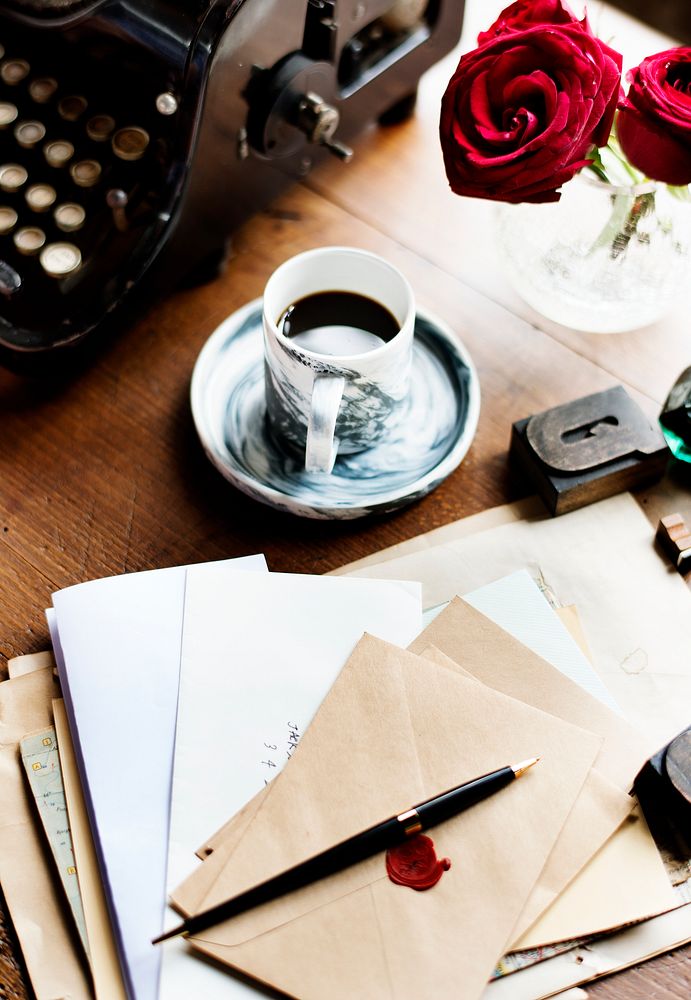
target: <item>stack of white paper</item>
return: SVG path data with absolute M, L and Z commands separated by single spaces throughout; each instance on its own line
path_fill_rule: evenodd
M 263 556 L 239 560 L 141 573 L 91 582 L 54 594 L 53 607 L 47 612 L 126 988 L 135 1000 L 157 1000 L 162 951 L 150 945 L 164 923 L 168 866 L 171 886 L 191 871 L 200 842 L 264 785 L 264 780 L 278 771 L 364 631 L 406 646 L 421 628 L 420 585 L 267 574 Z M 180 941 L 167 950 L 161 997 L 228 996 L 228 976 L 190 956 Z

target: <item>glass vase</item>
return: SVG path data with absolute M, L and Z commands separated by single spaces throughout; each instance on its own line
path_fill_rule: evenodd
M 565 185 L 559 203 L 501 205 L 498 220 L 498 246 L 508 277 L 520 296 L 539 313 L 561 324 L 583 331 L 602 333 L 622 332 L 646 326 L 665 315 L 688 289 L 691 276 L 691 203 L 689 189 L 677 189 L 653 182 L 628 187 L 612 185 L 584 172 Z

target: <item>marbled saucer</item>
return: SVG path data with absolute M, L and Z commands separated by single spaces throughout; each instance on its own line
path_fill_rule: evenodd
M 307 474 L 298 459 L 279 448 L 266 425 L 265 410 L 261 299 L 254 300 L 224 320 L 207 341 L 195 365 L 191 388 L 192 413 L 201 442 L 210 460 L 231 483 L 253 498 L 272 507 L 304 517 L 327 519 L 347 519 L 392 511 L 427 494 L 460 464 L 474 437 L 479 414 L 480 394 L 478 377 L 468 354 L 448 328 L 423 310 L 417 311 L 411 389 L 402 427 L 368 451 L 339 457 L 331 475 Z

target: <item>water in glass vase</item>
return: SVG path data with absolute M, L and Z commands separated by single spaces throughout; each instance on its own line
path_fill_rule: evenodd
M 609 184 L 583 173 L 564 186 L 561 201 L 543 205 L 502 205 L 498 223 L 499 250 L 509 279 L 522 298 L 545 317 L 575 329 L 601 333 L 625 332 L 653 323 L 667 313 L 687 289 L 691 272 L 691 199 L 688 194 L 653 182 L 629 187 Z

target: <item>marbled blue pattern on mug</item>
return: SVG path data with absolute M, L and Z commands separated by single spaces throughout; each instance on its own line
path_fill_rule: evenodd
M 197 430 L 209 458 L 230 482 L 257 500 L 278 509 L 313 518 L 352 518 L 391 511 L 427 494 L 457 467 L 473 440 L 479 413 L 479 386 L 475 370 L 463 347 L 447 328 L 418 309 L 409 393 L 401 408 L 401 422 L 375 446 L 355 454 L 339 455 L 331 474 L 306 474 L 302 457 L 280 447 L 266 420 L 266 407 L 261 300 L 254 301 L 226 320 L 213 334 L 197 361 L 192 386 L 192 407 Z

